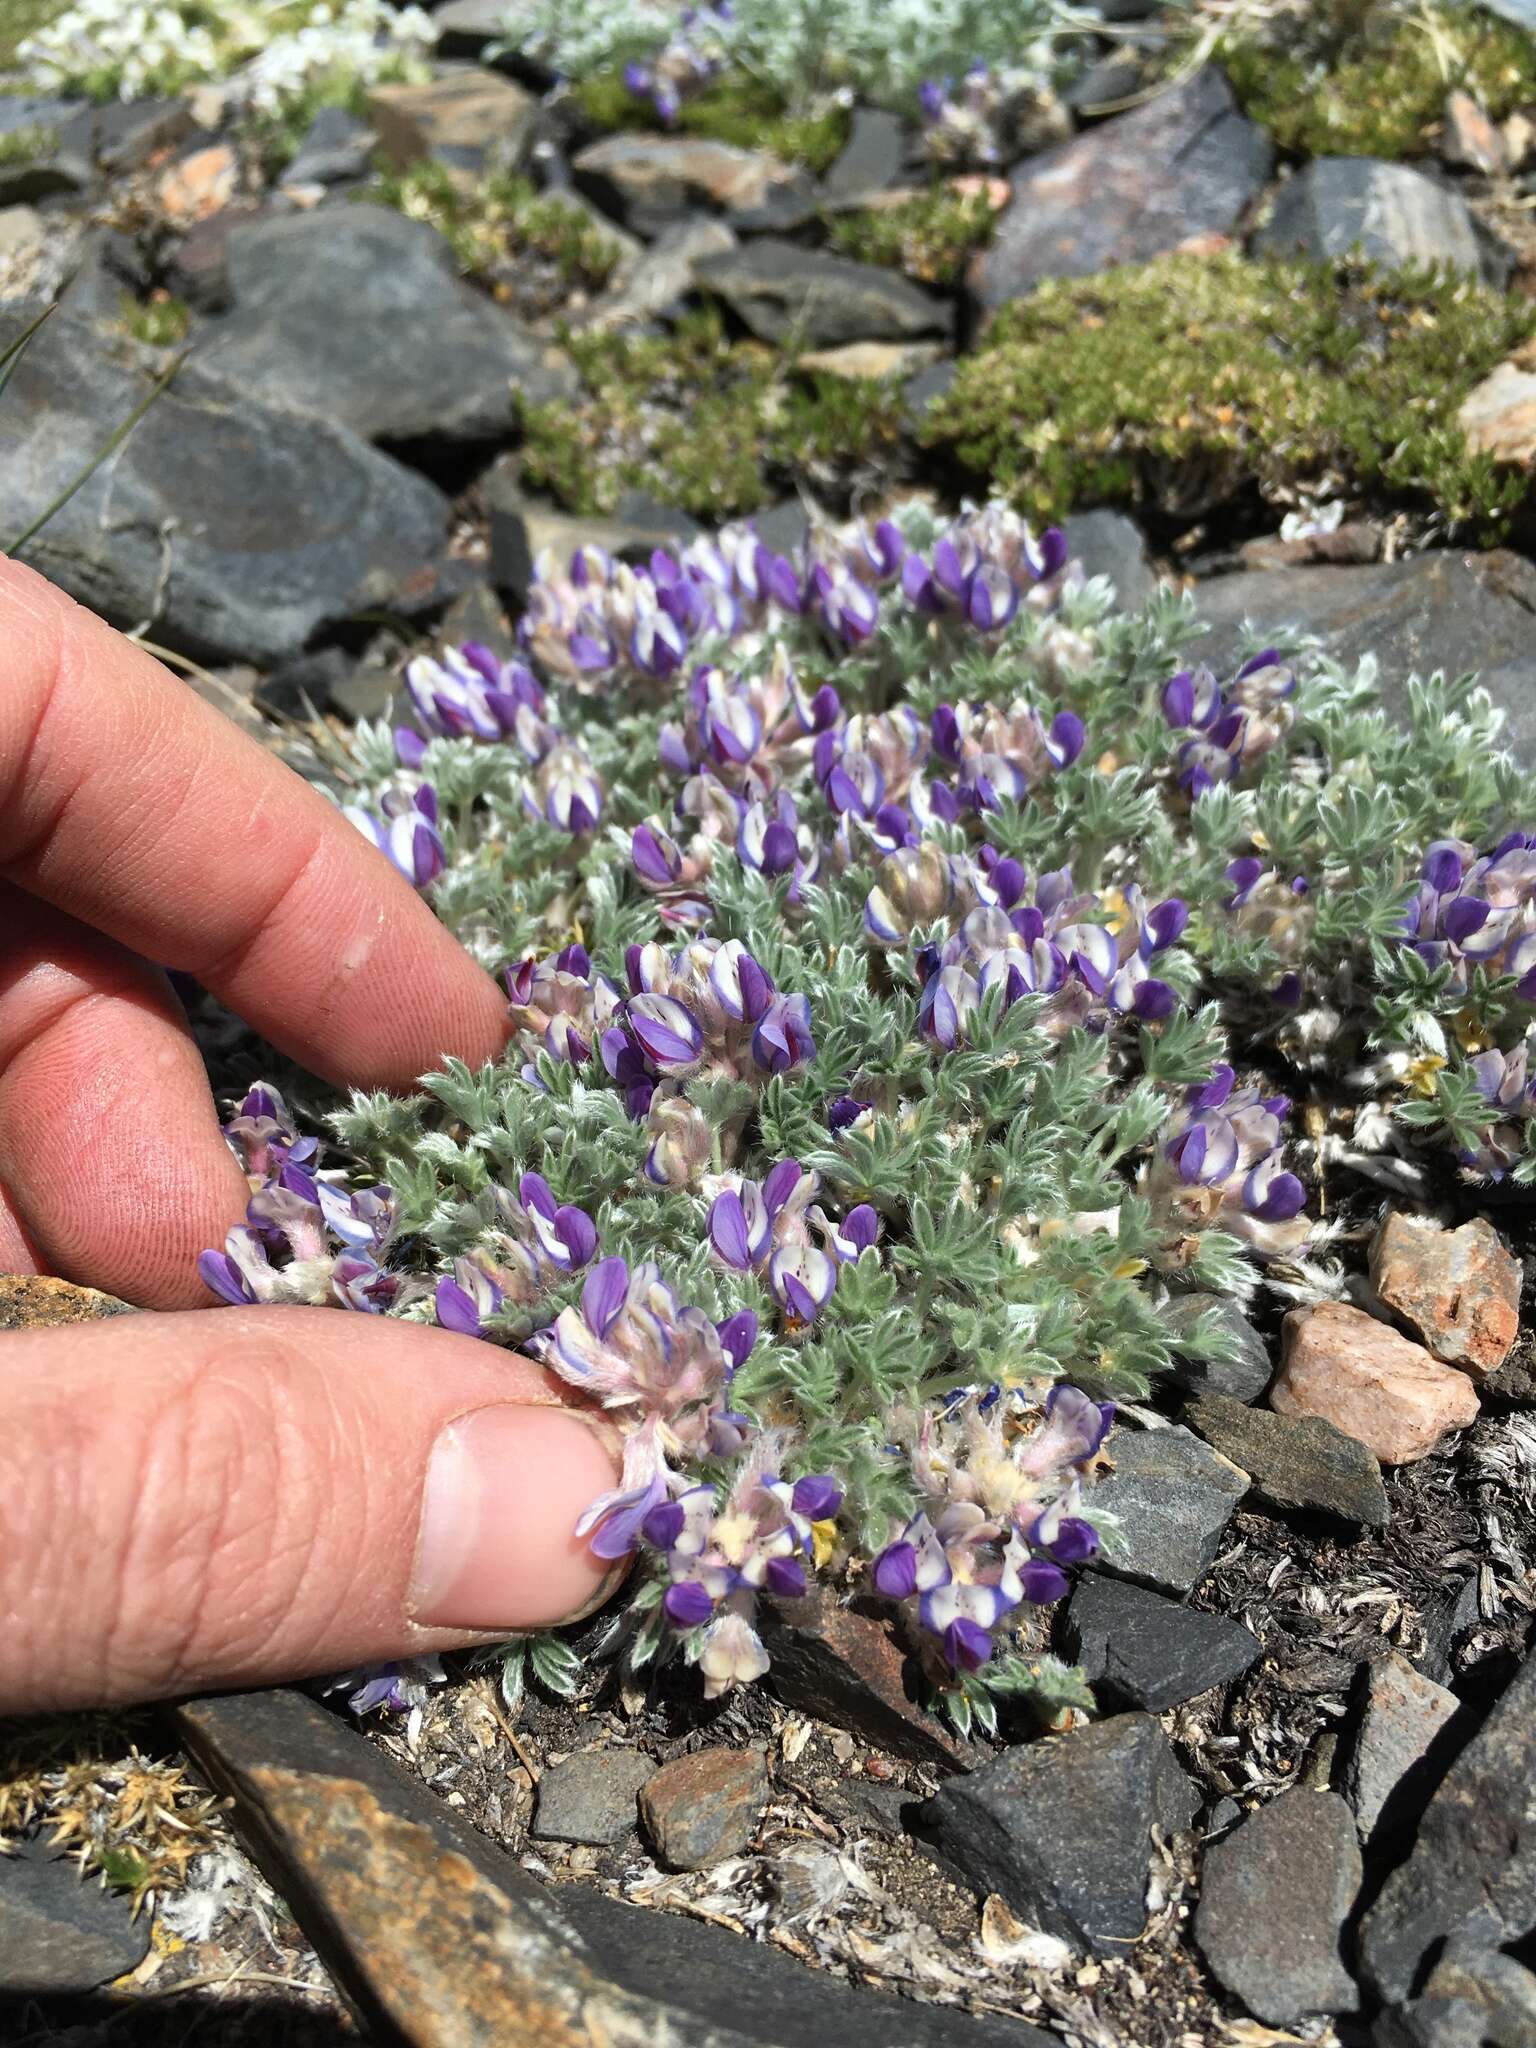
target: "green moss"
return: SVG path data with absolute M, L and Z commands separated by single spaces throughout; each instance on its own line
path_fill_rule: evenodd
M 850 257 L 896 269 L 930 284 L 949 285 L 960 283 L 971 255 L 990 239 L 996 211 L 984 192 L 961 193 L 942 184 L 889 206 L 866 208 L 830 216 L 827 225 L 831 245 Z
M 143 303 L 126 292 L 122 296 L 119 323 L 134 339 L 150 347 L 163 348 L 173 347 L 185 339 L 190 327 L 190 309 L 183 300 L 160 291 Z
M 992 478 L 1030 512 L 1052 515 L 1095 502 L 1132 498 L 1184 516 L 1257 490 L 1280 503 L 1298 491 L 1367 494 L 1432 508 L 1448 525 L 1490 531 L 1526 493 L 1524 479 L 1468 453 L 1455 419 L 1466 392 L 1533 331 L 1536 313 L 1528 304 L 1455 279 L 1413 273 L 1383 278 L 1349 267 L 1254 263 L 1232 253 L 1210 258 L 1175 256 L 1090 279 L 1052 281 L 999 313 L 977 354 L 961 360 L 953 389 L 926 417 L 921 438 Z
M 601 288 L 619 261 L 619 244 L 580 207 L 541 193 L 528 179 L 494 172 L 468 184 L 439 163 L 420 161 L 398 174 L 382 175 L 358 195 L 429 223 L 447 238 L 464 273 L 493 281 L 506 265 L 546 265 L 562 290 Z
M 668 339 L 614 335 L 566 337 L 587 388 L 578 402 L 531 407 L 524 414 L 523 475 L 580 514 L 609 514 L 627 489 L 640 488 L 699 517 L 718 519 L 744 514 L 771 502 L 787 479 L 806 476 L 835 491 L 889 472 L 899 456 L 903 436 L 900 392 L 889 384 L 819 375 L 800 381 L 784 357 L 756 342 L 730 341 L 712 311 L 689 316 Z
M 29 162 L 46 155 L 56 147 L 60 131 L 54 128 L 38 124 L 15 129 L 0 135 L 0 165 L 11 166 Z
M 791 113 L 775 88 L 741 73 L 731 73 L 717 80 L 683 105 L 673 129 L 665 130 L 649 101 L 628 91 L 621 73 L 613 70 L 581 81 L 574 87 L 575 99 L 589 122 L 606 129 L 649 129 L 659 132 L 678 132 L 767 152 L 821 174 L 834 161 L 846 142 L 849 120 L 847 109 L 834 105 L 812 114 Z
M 1300 155 L 1347 154 L 1394 159 L 1426 153 L 1449 91 L 1459 87 L 1475 95 L 1496 120 L 1536 99 L 1536 43 L 1526 32 L 1474 6 L 1443 0 L 1365 0 L 1323 0 L 1323 4 L 1277 14 L 1264 29 L 1242 31 L 1223 40 L 1218 52 L 1244 109 L 1267 129 L 1281 148 Z

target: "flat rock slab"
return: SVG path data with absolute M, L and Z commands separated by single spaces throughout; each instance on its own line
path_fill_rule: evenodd
M 181 1734 L 217 1785 L 234 1797 L 233 1821 L 372 2030 L 382 2038 L 432 2048 L 767 2048 L 834 2042 L 841 2048 L 1060 2048 L 1052 2036 L 1012 2021 L 972 2020 L 953 2011 L 852 1989 L 776 1950 L 683 1917 L 654 1912 L 571 1886 L 548 1890 L 340 1718 L 298 1692 L 271 1691 L 192 1702 L 176 1710 Z
M 941 1788 L 922 1813 L 938 1850 L 983 1897 L 994 1892 L 1024 1920 L 1084 1951 L 1119 1954 L 1144 1928 L 1153 1828 L 1168 1836 L 1191 1824 L 1200 1799 L 1180 1768 L 1158 1721 L 1134 1712 L 1078 1728 L 1067 1734 L 1015 1747 Z
M 375 205 L 357 204 L 259 220 L 232 230 L 226 247 L 232 311 L 209 326 L 199 356 L 208 369 L 268 403 L 345 425 L 368 440 L 472 442 L 507 436 L 515 425 L 518 396 L 533 404 L 575 395 L 576 377 L 566 357 L 461 281 L 447 241 L 428 225 Z
M 1387 1306 L 1410 1323 L 1435 1358 L 1462 1369 L 1480 1381 L 1500 1367 L 1518 1336 L 1522 1270 L 1487 1219 L 1481 1216 L 1448 1232 L 1432 1221 L 1393 1211 L 1384 1221 L 1371 1247 L 1369 1268 L 1372 1284 Z
M 12 1855 L 0 1856 L 0 1987 L 11 1995 L 84 1993 L 136 1969 L 149 1949 L 150 1915 L 133 1920 L 127 1900 L 102 1890 L 98 1882 L 83 1880 L 77 1865 L 38 1842 L 25 1842 Z
M 301 650 L 317 630 L 367 609 L 394 609 L 436 586 L 450 508 L 436 487 L 332 422 L 276 409 L 190 361 L 151 406 L 120 450 L 100 467 L 24 551 L 24 559 L 115 625 L 147 623 L 151 637 L 205 660 L 251 661 L 264 668 Z M 0 531 L 17 532 L 73 483 L 154 386 L 154 358 L 106 330 L 57 313 L 29 346 L 0 408 Z M 29 314 L 26 306 L 0 309 L 0 348 L 19 332 Z
M 703 1870 L 744 1849 L 754 1833 L 768 1787 L 767 1764 L 759 1751 L 717 1748 L 679 1758 L 652 1775 L 641 1791 L 639 1805 L 648 1833 L 665 1865 L 678 1870 Z
M 1536 1929 L 1536 1660 L 1527 1658 L 1479 1731 L 1448 1769 L 1420 1819 L 1408 1858 L 1392 1871 L 1360 1927 L 1360 1954 L 1365 1977 L 1385 2002 L 1405 2001 L 1417 1988 L 1425 1964 L 1443 1942 L 1503 1947 Z
M 857 1733 L 894 1755 L 952 1770 L 974 1760 L 976 1752 L 946 1723 L 917 1706 L 908 1676 L 909 1654 L 889 1621 L 843 1606 L 826 1588 L 817 1588 L 801 1600 L 766 1604 L 761 1625 L 772 1662 L 767 1682 L 784 1704 Z
M 1373 2048 L 1531 2048 L 1536 2041 L 1536 1976 L 1513 1958 L 1493 1949 L 1470 1949 L 1451 1954 L 1434 1966 L 1420 1998 L 1383 2014 L 1372 2037 Z
M 1455 191 L 1407 165 L 1352 157 L 1327 157 L 1312 160 L 1283 187 L 1270 219 L 1254 238 L 1255 252 L 1335 261 L 1355 252 L 1388 270 L 1417 265 L 1449 268 L 1469 275 L 1484 276 L 1487 267 L 1469 208 Z
M 1230 1518 L 1249 1487 L 1248 1474 L 1187 1429 L 1178 1426 L 1135 1433 L 1117 1432 L 1108 1450 L 1113 1468 L 1095 1484 L 1095 1503 L 1119 1518 L 1122 1547 L 1102 1561 L 1102 1569 L 1180 1595 L 1189 1593 L 1212 1565 Z
M 588 145 L 572 160 L 572 172 L 579 189 L 637 234 L 657 235 L 694 209 L 711 209 L 748 222 L 793 226 L 812 211 L 811 185 L 804 172 L 769 154 L 698 137 L 614 134 Z
M 1172 1297 L 1159 1312 L 1173 1352 L 1172 1379 L 1191 1391 L 1217 1393 L 1246 1403 L 1257 1399 L 1266 1389 L 1273 1370 L 1267 1343 L 1247 1319 L 1239 1305 L 1228 1297 L 1200 1292 Z M 1206 1332 L 1213 1329 L 1226 1356 L 1216 1355 L 1206 1344 Z
M 1236 665 L 1243 621 L 1250 622 L 1263 642 L 1291 628 L 1319 635 L 1324 651 L 1350 671 L 1368 652 L 1379 659 L 1382 704 L 1391 716 L 1406 721 L 1408 676 L 1475 671 L 1506 718 L 1503 739 L 1526 768 L 1536 767 L 1536 566 L 1504 549 L 1469 555 L 1447 549 L 1388 564 L 1245 572 L 1204 583 L 1195 590 L 1196 613 L 1215 628 L 1209 637 L 1192 644 L 1219 672 Z
M 903 340 L 950 333 L 953 323 L 953 307 L 893 271 L 763 237 L 722 255 L 696 262 L 693 273 L 700 286 L 722 298 L 759 339 L 779 344 L 793 339 L 809 347 L 830 347 L 861 340 Z
M 105 1293 L 47 1276 L 25 1275 L 0 1275 L 0 1331 L 64 1325 L 134 1312 L 131 1305 Z
M 1104 576 L 1114 585 L 1121 609 L 1136 612 L 1152 597 L 1159 584 L 1149 558 L 1145 537 L 1130 516 L 1109 508 L 1098 508 L 1069 516 L 1062 522 L 1071 558 L 1080 562 L 1087 577 Z
M 1367 1446 L 1382 1464 L 1412 1463 L 1426 1456 L 1448 1435 L 1475 1422 L 1481 1409 L 1474 1384 L 1466 1374 L 1439 1363 L 1426 1349 L 1365 1312 L 1342 1303 L 1328 1302 L 1292 1311 L 1285 1317 L 1281 1370 L 1269 1395 L 1271 1406 L 1283 1416 L 1322 1418 Z
M 1089 1572 L 1077 1584 L 1063 1623 L 1065 1654 L 1080 1665 L 1097 1692 L 1112 1704 L 1160 1714 L 1242 1674 L 1261 1656 L 1263 1645 L 1251 1631 L 1233 1619 L 1191 1608 L 1145 1588 Z
M 1195 237 L 1231 234 L 1269 176 L 1273 153 L 1263 131 L 1241 114 L 1223 73 L 1208 66 L 1143 105 L 1022 163 L 1012 176 L 1012 201 L 999 220 L 991 245 L 973 262 L 970 281 L 977 300 L 987 309 L 1021 296 L 1045 278 L 1089 276 L 1118 264 L 1143 262 Z
M 1357 1726 L 1346 1759 L 1341 1785 L 1353 1809 L 1361 1839 L 1368 1841 L 1386 1815 L 1389 1829 L 1395 1815 L 1388 1808 L 1413 1788 L 1411 1780 L 1434 1746 L 1437 1736 L 1459 1709 L 1456 1695 L 1415 1669 L 1394 1651 L 1370 1662 L 1365 1674 Z
M 545 1769 L 539 1781 L 537 1806 L 531 1832 L 536 1839 L 603 1846 L 619 1842 L 637 1825 L 637 1794 L 654 1772 L 654 1759 L 630 1750 L 600 1750 L 575 1754 Z
M 397 171 L 427 157 L 471 179 L 485 171 L 514 169 L 522 160 L 531 137 L 538 102 L 530 92 L 498 72 L 469 68 L 451 71 L 425 82 L 386 84 L 373 87 L 368 94 L 368 110 L 384 161 Z
M 1205 1853 L 1195 1923 L 1195 1937 L 1217 1979 L 1259 2019 L 1273 2026 L 1288 2026 L 1313 2015 L 1351 2012 L 1358 2008 L 1358 1993 L 1341 1956 L 1341 1934 L 1361 1884 L 1362 1865 L 1353 1818 L 1344 1801 L 1331 1791 L 1289 1790 L 1251 1815 Z
M 1292 1419 L 1217 1394 L 1202 1394 L 1188 1404 L 1184 1416 L 1190 1426 L 1249 1475 L 1254 1497 L 1279 1509 L 1320 1512 L 1372 1527 L 1386 1527 L 1390 1515 L 1377 1459 L 1365 1446 L 1328 1423 L 1314 1418 Z

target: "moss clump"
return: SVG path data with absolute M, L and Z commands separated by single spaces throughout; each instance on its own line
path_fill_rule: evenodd
M 887 206 L 864 208 L 831 216 L 827 223 L 829 240 L 843 255 L 897 269 L 927 283 L 944 286 L 960 283 L 971 255 L 990 239 L 996 211 L 984 190 L 959 191 L 949 185 L 940 185 Z
M 600 128 L 682 133 L 770 153 L 787 162 L 798 163 L 819 174 L 829 168 L 847 140 L 849 120 L 847 109 L 834 104 L 810 113 L 791 112 L 781 94 L 769 83 L 736 71 L 720 78 L 684 103 L 671 130 L 665 129 L 649 100 L 630 91 L 620 72 L 611 71 L 582 80 L 573 88 L 576 102 L 587 119 Z
M 598 290 L 608 281 L 620 258 L 620 245 L 579 206 L 542 193 L 526 178 L 491 172 L 471 184 L 440 164 L 421 160 L 400 173 L 382 175 L 358 196 L 430 224 L 446 237 L 463 272 L 496 287 L 515 288 L 519 299 L 554 304 L 575 289 Z
M 57 146 L 59 135 L 57 128 L 36 124 L 15 129 L 0 135 L 0 166 L 11 166 L 31 162 L 48 154 Z
M 1214 258 L 1174 256 L 1089 279 L 1051 281 L 998 315 L 978 353 L 961 361 L 953 389 L 925 418 L 921 438 L 990 477 L 1030 513 L 1058 516 L 1075 506 L 1130 498 L 1185 517 L 1255 491 L 1277 502 L 1320 491 L 1415 501 L 1448 526 L 1492 531 L 1526 492 L 1525 480 L 1468 451 L 1455 419 L 1466 392 L 1531 333 L 1536 315 L 1528 304 L 1442 274 L 1377 275 L 1352 266 L 1257 263 L 1228 253 Z
M 1343 154 L 1395 159 L 1428 151 L 1449 90 L 1463 88 L 1480 100 L 1495 120 L 1536 99 L 1536 44 L 1526 32 L 1472 5 L 1384 0 L 1362 5 L 1360 0 L 1310 2 L 1303 8 L 1287 8 L 1270 18 L 1263 29 L 1226 38 L 1218 50 L 1240 102 L 1283 149 L 1301 155 Z
M 670 338 L 568 335 L 565 342 L 583 375 L 586 393 L 576 402 L 530 407 L 524 413 L 523 475 L 580 514 L 609 514 L 627 489 L 639 488 L 699 517 L 727 518 L 756 510 L 775 498 L 780 478 L 809 477 L 834 490 L 889 472 L 903 445 L 903 414 L 899 390 L 888 383 L 820 375 L 798 380 L 788 359 L 757 342 L 728 340 L 717 315 L 708 310 L 686 318 Z
M 186 339 L 191 323 L 190 309 L 184 301 L 164 291 L 157 291 L 146 301 L 139 301 L 126 291 L 121 297 L 120 325 L 136 341 L 154 348 L 174 347 Z

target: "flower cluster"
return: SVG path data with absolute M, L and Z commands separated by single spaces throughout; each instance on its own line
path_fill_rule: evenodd
M 764 1432 L 753 1444 L 723 1502 L 715 1485 L 696 1485 L 648 1511 L 638 1529 L 642 1543 L 656 1557 L 666 1585 L 659 1605 L 666 1628 L 686 1643 L 703 1676 L 705 1697 L 711 1698 L 763 1676 L 770 1659 L 753 1622 L 757 1601 L 764 1593 L 783 1600 L 803 1597 L 809 1588 L 808 1570 L 830 1555 L 837 1542 L 835 1522 L 844 1494 L 829 1475 L 808 1475 L 791 1483 L 778 1475 L 788 1446 L 783 1432 Z
M 551 1286 L 589 1264 L 598 1249 L 598 1233 L 590 1216 L 576 1205 L 558 1204 L 543 1175 L 531 1172 L 521 1176 L 516 1196 L 499 1184 L 490 1189 L 493 1223 L 474 1253 L 455 1260 L 452 1273 L 438 1280 L 435 1299 L 437 1322 L 442 1326 L 476 1338 L 485 1334 L 485 1320 L 506 1305 L 529 1307 L 540 1301 Z
M 748 520 L 691 543 L 676 556 L 658 548 L 640 569 L 591 546 L 580 547 L 565 565 L 549 550 L 541 551 L 520 632 L 525 650 L 551 672 L 589 689 L 613 679 L 665 681 L 683 668 L 691 652 L 706 646 L 718 657 L 722 643 L 750 644 L 778 621 L 801 616 L 817 624 L 833 646 L 858 647 L 870 639 L 881 620 L 883 607 L 984 635 L 1001 634 L 1023 609 L 1037 615 L 1053 610 L 1073 583 L 1063 534 L 1054 527 L 1037 536 L 1011 508 L 996 503 L 968 509 L 924 550 L 910 546 L 897 523 L 888 519 L 842 532 L 818 522 L 791 556 L 767 547 Z
M 1217 1224 L 1268 1254 L 1295 1251 L 1306 1239 L 1310 1227 L 1302 1217 L 1306 1192 L 1300 1180 L 1283 1166 L 1282 1126 L 1291 1106 L 1284 1096 L 1263 1096 L 1256 1087 L 1238 1088 L 1233 1068 L 1223 1062 L 1209 1081 L 1187 1091 L 1184 1105 L 1143 1176 L 1143 1186 L 1174 1237 L 1193 1249 L 1200 1232 Z
M 387 1185 L 349 1191 L 315 1169 L 316 1142 L 300 1137 L 277 1090 L 264 1086 L 251 1089 L 224 1131 L 252 1186 L 245 1224 L 230 1230 L 223 1251 L 207 1250 L 198 1259 L 201 1276 L 214 1295 L 231 1304 L 274 1303 L 331 1304 L 376 1315 L 405 1305 L 422 1294 L 425 1285 L 388 1268 L 383 1262 L 397 1229 L 397 1205 Z
M 1417 954 L 1431 966 L 1448 968 L 1451 992 L 1464 995 L 1474 970 L 1516 981 L 1516 994 L 1524 1001 L 1536 1001 L 1536 836 L 1513 832 L 1481 858 L 1466 841 L 1441 840 L 1427 850 L 1418 887 L 1405 913 L 1402 933 Z
M 664 44 L 648 59 L 632 59 L 624 66 L 623 79 L 630 93 L 649 102 L 659 121 L 670 127 L 676 120 L 684 101 L 697 93 L 718 76 L 726 60 L 726 47 L 722 37 L 734 17 L 731 0 L 706 0 L 702 6 L 684 6 Z
M 33 83 L 48 91 L 82 91 L 97 99 L 133 99 L 178 92 L 197 82 L 234 79 L 240 101 L 259 113 L 273 113 L 297 100 L 322 79 L 344 78 L 365 82 L 411 74 L 437 41 L 438 28 L 424 8 L 378 0 L 194 0 L 145 0 L 125 5 L 119 0 L 74 0 L 74 4 L 19 45 L 18 58 Z
M 424 889 L 444 872 L 447 858 L 439 826 L 439 812 L 436 791 L 430 784 L 420 783 L 412 790 L 388 789 L 382 794 L 377 812 L 358 806 L 346 806 L 343 813 L 415 888 Z
M 757 1272 L 765 1278 L 776 1301 L 795 1324 L 808 1325 L 816 1319 L 835 1289 L 839 1265 L 855 1261 L 875 1243 L 879 1229 L 877 1213 L 870 1204 L 858 1204 L 838 1225 L 814 1205 L 820 1179 L 790 1159 L 776 1165 L 759 1184 L 735 1173 L 722 1176 L 709 1211 L 708 1228 L 712 1249 L 725 1266 L 741 1272 Z M 813 1228 L 823 1241 L 819 1246 L 812 1235 Z
M 926 1657 L 951 1673 L 979 1671 L 993 1655 L 996 1633 L 1011 1612 L 1022 1604 L 1047 1605 L 1069 1590 L 1064 1567 L 1088 1561 L 1098 1550 L 1098 1531 L 1079 1513 L 1082 1475 L 1097 1455 L 1114 1413 L 1071 1386 L 1054 1387 L 1041 1407 L 1023 1412 L 995 1392 L 963 1398 L 942 1418 L 928 1411 L 911 1423 L 911 1466 L 921 1505 L 870 1563 L 869 1582 L 879 1596 L 899 1604 Z
M 1190 733 L 1178 750 L 1177 773 L 1180 784 L 1192 797 L 1217 784 L 1233 781 L 1282 741 L 1292 722 L 1291 699 L 1296 691 L 1296 672 L 1271 649 L 1245 661 L 1229 685 L 1222 686 L 1208 667 L 1179 671 L 1164 685 L 1161 701 L 1165 718 L 1174 731 Z

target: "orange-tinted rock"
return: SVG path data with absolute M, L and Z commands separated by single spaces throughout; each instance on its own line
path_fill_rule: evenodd
M 1480 1217 L 1449 1232 L 1430 1222 L 1394 1212 L 1387 1217 L 1371 1246 L 1371 1280 L 1382 1300 L 1413 1327 L 1436 1358 L 1481 1378 L 1495 1371 L 1507 1356 L 1518 1333 L 1522 1270 L 1487 1220 Z
M 217 143 L 196 151 L 174 163 L 160 176 L 159 198 L 166 215 L 179 224 L 190 224 L 210 217 L 232 203 L 238 187 L 238 162 L 231 146 Z
M 1455 90 L 1448 96 L 1445 107 L 1441 153 L 1447 162 L 1467 167 L 1489 175 L 1496 175 L 1506 167 L 1505 149 L 1501 133 L 1475 98 L 1463 90 Z
M 1384 1465 L 1414 1462 L 1431 1452 L 1447 1434 L 1473 1423 L 1479 1412 L 1477 1393 L 1468 1376 L 1440 1363 L 1424 1348 L 1360 1310 L 1337 1303 L 1325 1303 L 1313 1308 L 1293 1311 L 1285 1318 L 1283 1362 L 1269 1404 L 1282 1415 L 1319 1417 L 1366 1445 Z
M 0 1275 L 0 1331 L 61 1325 L 131 1312 L 130 1305 L 109 1295 L 50 1276 L 26 1275 Z
M 768 1786 L 765 1758 L 755 1750 L 710 1749 L 677 1759 L 656 1772 L 640 1790 L 640 1813 L 663 1861 L 675 1869 L 704 1869 L 744 1849 L 753 1834 Z

